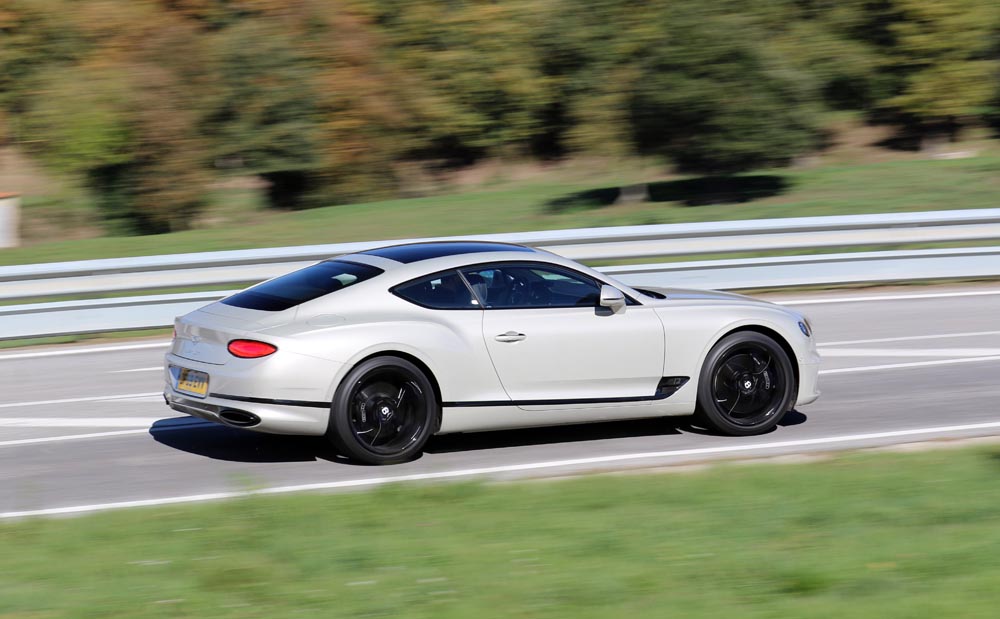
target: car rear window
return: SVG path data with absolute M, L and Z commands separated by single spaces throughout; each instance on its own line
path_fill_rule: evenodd
M 266 311 L 281 311 L 380 275 L 384 270 L 372 266 L 337 260 L 328 260 L 284 275 L 241 292 L 222 300 L 223 304 L 243 308 Z

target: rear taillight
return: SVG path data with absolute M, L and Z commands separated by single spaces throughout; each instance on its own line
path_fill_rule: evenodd
M 277 351 L 276 347 L 270 344 L 258 341 L 237 339 L 229 342 L 228 347 L 228 351 L 233 355 L 240 358 L 258 358 L 270 355 Z

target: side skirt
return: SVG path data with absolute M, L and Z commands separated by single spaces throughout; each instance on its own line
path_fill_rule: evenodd
M 439 433 L 469 432 L 621 420 L 656 417 L 689 415 L 694 413 L 694 403 L 690 401 L 675 401 L 666 399 L 687 382 L 686 376 L 670 393 L 659 393 L 655 396 L 628 398 L 579 399 L 563 400 L 480 402 L 444 402 L 442 408 L 442 421 Z M 529 411 L 521 407 L 530 405 L 545 407 Z

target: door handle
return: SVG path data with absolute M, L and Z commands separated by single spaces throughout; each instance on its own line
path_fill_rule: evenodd
M 497 335 L 494 339 L 499 342 L 503 342 L 507 343 L 518 342 L 526 339 L 526 334 L 520 333 L 513 331 L 509 331 L 502 334 Z

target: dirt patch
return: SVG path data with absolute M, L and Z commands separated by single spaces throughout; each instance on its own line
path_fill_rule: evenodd
M 44 172 L 41 167 L 25 155 L 20 149 L 10 146 L 0 147 L 0 192 L 7 193 L 16 193 L 23 196 L 38 195 L 51 195 L 62 188 L 58 180 Z

